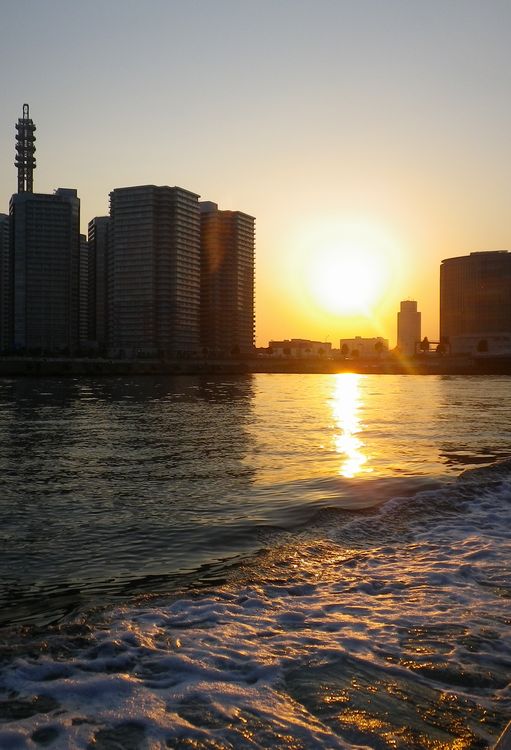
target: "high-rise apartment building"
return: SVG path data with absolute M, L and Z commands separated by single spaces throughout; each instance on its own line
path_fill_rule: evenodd
M 178 187 L 148 185 L 115 189 L 110 195 L 111 224 L 110 243 L 111 292 L 110 305 L 110 344 L 113 349 L 126 354 L 149 353 L 172 354 L 198 351 L 200 346 L 200 224 L 198 195 Z
M 406 356 L 413 356 L 415 353 L 416 344 L 421 341 L 421 314 L 417 309 L 417 302 L 410 300 L 400 301 L 400 310 L 397 314 L 397 345 L 400 353 Z
M 35 154 L 35 125 L 30 117 L 28 104 L 23 104 L 23 117 L 16 123 L 16 154 L 15 165 L 18 170 L 18 193 L 12 196 L 10 203 L 9 285 L 10 289 L 9 312 L 13 316 L 10 325 L 10 344 L 20 351 L 54 353 L 72 353 L 77 349 L 79 341 L 80 205 L 76 190 L 60 188 L 50 195 L 33 192 L 33 171 L 36 165 Z
M 252 352 L 254 345 L 254 263 L 255 221 L 253 217 L 239 211 L 219 210 L 217 204 L 203 201 L 200 205 L 201 215 L 201 336 L 203 347 L 213 353 L 220 355 Z
M 13 257 L 13 331 L 14 347 L 19 350 L 53 352 L 72 352 L 76 350 L 79 340 L 79 310 L 80 204 L 76 190 L 59 188 L 52 194 L 39 194 L 25 191 L 12 196 L 10 204 L 11 230 L 11 249 Z
M 94 217 L 88 224 L 88 282 L 89 292 L 88 296 L 89 312 L 89 339 L 95 342 L 100 350 L 107 346 L 108 328 L 108 303 L 109 295 L 108 236 L 110 220 L 108 216 Z
M 87 347 L 89 340 L 89 312 L 88 297 L 89 287 L 88 268 L 89 264 L 88 249 L 88 243 L 86 235 L 80 233 L 79 281 L 79 335 L 81 347 Z
M 10 249 L 9 215 L 4 214 L 0 214 L 0 352 L 10 348 L 11 344 L 11 328 L 12 318 L 11 311 L 12 289 L 12 279 L 10 259 L 11 258 Z
M 507 251 L 487 251 L 443 260 L 440 269 L 440 335 L 442 339 L 448 339 L 453 353 L 467 353 L 477 351 L 511 351 L 511 254 Z

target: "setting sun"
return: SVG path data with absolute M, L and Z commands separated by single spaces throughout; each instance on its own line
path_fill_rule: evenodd
M 350 315 L 355 314 L 370 315 L 388 289 L 393 280 L 393 250 L 388 240 L 374 229 L 360 225 L 354 225 L 334 228 L 323 233 L 318 237 L 305 265 L 305 283 L 313 302 L 329 313 Z
M 373 303 L 377 301 L 382 291 L 382 278 L 379 269 L 375 268 L 374 258 L 367 257 L 356 248 L 341 248 L 321 252 L 318 256 L 314 266 L 311 270 L 310 287 L 315 298 L 332 313 L 358 313 L 367 311 Z

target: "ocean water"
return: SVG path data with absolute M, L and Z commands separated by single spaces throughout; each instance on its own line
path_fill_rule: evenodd
M 334 375 L 257 375 L 240 378 L 24 379 L 0 381 L 0 749 L 109 750 L 288 748 L 461 749 L 490 747 L 511 715 L 511 377 L 394 376 Z

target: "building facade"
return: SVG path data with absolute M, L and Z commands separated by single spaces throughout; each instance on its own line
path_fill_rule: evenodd
M 251 353 L 254 349 L 255 322 L 254 311 L 254 266 L 255 218 L 239 211 L 219 210 L 217 204 L 210 202 L 201 202 L 201 338 L 203 349 L 221 356 L 240 353 Z
M 200 223 L 198 195 L 178 187 L 141 186 L 115 189 L 110 195 L 110 255 L 109 259 L 110 279 L 109 342 L 112 350 L 125 356 L 183 354 L 200 351 Z
M 12 291 L 12 284 L 10 243 L 9 216 L 6 214 L 0 214 L 0 351 L 6 351 L 12 346 L 12 333 L 11 329 L 12 317 L 11 313 Z
M 86 235 L 80 234 L 79 280 L 79 328 L 80 348 L 87 348 L 89 340 L 89 307 L 88 303 L 89 287 L 88 268 L 89 264 L 88 249 L 88 244 Z
M 474 252 L 469 255 L 443 260 L 440 269 L 440 340 L 449 342 L 452 353 L 497 352 L 511 351 L 511 254 L 507 251 L 489 251 L 487 252 Z
M 89 339 L 96 344 L 99 350 L 103 350 L 107 347 L 108 335 L 108 315 L 109 281 L 108 250 L 110 217 L 106 216 L 93 218 L 88 224 L 88 325 Z
M 79 316 L 80 204 L 76 190 L 59 188 L 52 194 L 24 192 L 13 195 L 10 203 L 12 271 L 13 275 L 13 345 L 16 350 L 38 353 L 72 354 L 77 349 L 79 342 Z
M 270 341 L 268 348 L 270 356 L 279 358 L 284 357 L 305 358 L 329 357 L 333 346 L 328 342 L 319 342 L 310 340 L 294 339 L 277 341 L 275 340 Z
M 400 310 L 397 314 L 397 346 L 400 353 L 409 357 L 414 355 L 416 351 L 416 346 L 421 340 L 421 314 L 417 309 L 417 302 L 410 300 L 400 301 Z
M 378 358 L 384 353 L 388 352 L 389 344 L 388 340 L 379 337 L 367 338 L 356 336 L 355 338 L 347 339 L 341 339 L 339 345 L 340 353 L 345 356 L 367 359 Z

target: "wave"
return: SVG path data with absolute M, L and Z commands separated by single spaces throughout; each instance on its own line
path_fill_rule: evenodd
M 378 748 L 486 748 L 504 726 L 511 707 L 510 550 L 511 522 L 511 460 L 487 467 L 463 473 L 455 483 L 433 483 L 406 480 L 395 485 L 385 503 L 365 509 L 335 509 L 332 484 L 316 483 L 315 490 L 324 493 L 324 506 L 308 522 L 265 537 L 264 548 L 235 567 L 224 583 L 200 589 L 193 587 L 166 597 L 146 595 L 120 607 L 89 613 L 57 627 L 6 633 L 1 653 L 0 747 L 98 750 L 157 748 Z
M 511 458 L 506 458 L 496 461 L 484 466 L 463 471 L 458 477 L 458 481 L 463 482 L 475 482 L 484 484 L 490 481 L 505 481 L 511 479 Z

